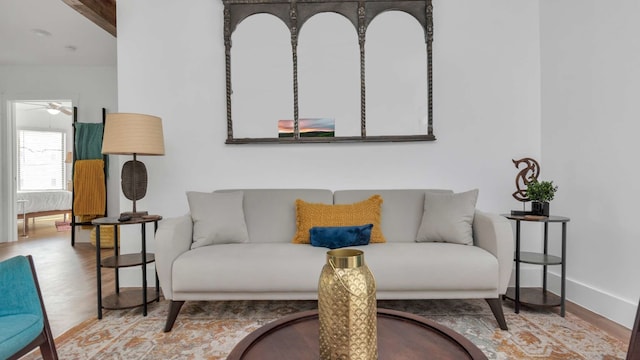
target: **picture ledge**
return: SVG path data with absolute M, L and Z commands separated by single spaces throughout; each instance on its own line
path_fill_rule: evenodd
M 369 136 L 363 137 L 357 136 L 347 137 L 349 136 L 339 137 L 313 137 L 291 138 L 234 138 L 226 140 L 226 144 L 292 144 L 315 143 L 351 143 L 374 142 L 406 142 L 429 141 L 435 141 L 436 139 L 434 135 L 401 135 L 393 136 Z

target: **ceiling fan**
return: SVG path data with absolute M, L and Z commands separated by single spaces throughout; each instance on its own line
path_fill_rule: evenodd
M 45 109 L 46 111 L 53 115 L 57 115 L 61 112 L 64 114 L 68 115 L 72 115 L 74 113 L 73 112 L 71 108 L 67 106 L 63 106 L 61 103 L 57 102 L 41 102 L 37 103 L 28 103 L 28 104 L 36 106 L 39 108 Z

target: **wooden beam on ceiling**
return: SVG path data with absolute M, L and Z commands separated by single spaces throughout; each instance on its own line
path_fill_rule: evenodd
M 116 0 L 61 0 L 65 3 L 115 37 L 117 36 L 116 17 Z

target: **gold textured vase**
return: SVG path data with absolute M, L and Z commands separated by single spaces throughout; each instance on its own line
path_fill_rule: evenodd
M 327 252 L 327 261 L 322 270 L 318 286 L 319 332 L 320 360 L 373 360 L 378 358 L 377 343 L 377 327 L 376 290 L 375 279 L 364 261 L 364 252 L 356 249 L 335 249 Z

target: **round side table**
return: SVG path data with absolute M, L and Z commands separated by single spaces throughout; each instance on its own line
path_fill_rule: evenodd
M 513 215 L 506 214 L 501 215 L 516 222 L 516 246 L 514 259 L 516 271 L 515 287 L 508 288 L 504 297 L 514 301 L 515 305 L 515 313 L 519 313 L 521 304 L 550 307 L 560 306 L 560 314 L 563 318 L 565 314 L 566 286 L 566 234 L 567 224 L 570 220 L 568 217 L 560 216 Z M 520 231 L 522 222 L 540 223 L 544 223 L 544 236 L 543 253 L 529 252 L 523 252 L 520 250 L 521 240 Z M 539 265 L 543 266 L 543 282 L 542 289 L 538 288 L 520 288 L 520 264 L 525 263 Z M 557 256 L 548 254 L 548 243 L 549 223 L 558 223 L 562 225 L 561 248 L 561 255 Z M 561 297 L 547 291 L 547 267 L 557 265 L 561 266 Z

